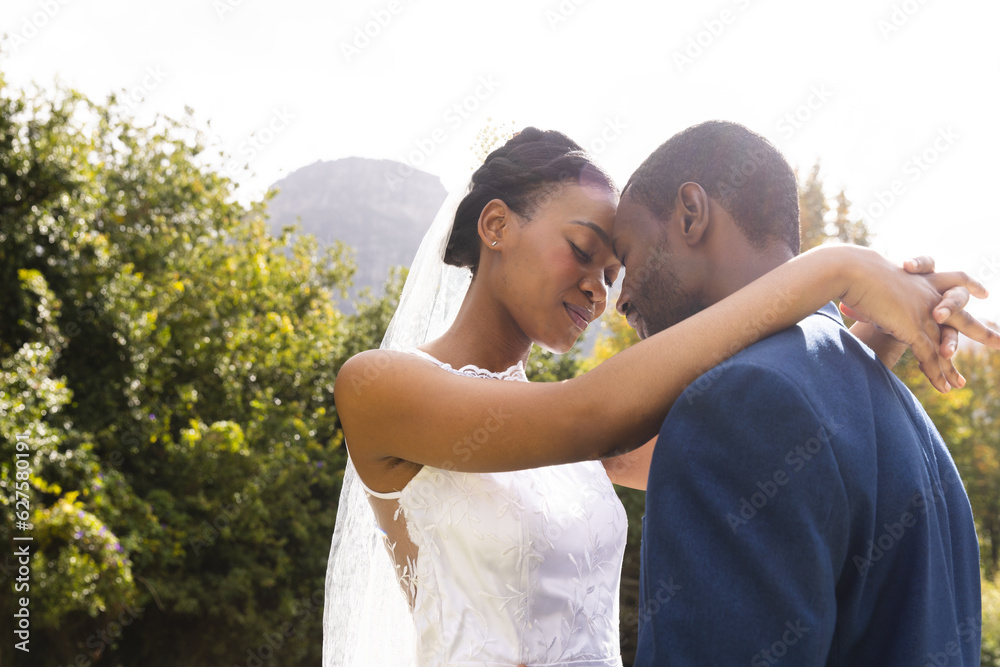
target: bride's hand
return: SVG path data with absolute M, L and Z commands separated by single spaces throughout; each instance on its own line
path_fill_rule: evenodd
M 914 274 L 893 265 L 875 251 L 857 247 L 846 247 L 841 250 L 849 253 L 849 285 L 841 297 L 847 308 L 864 321 L 872 322 L 912 349 L 920 364 L 921 369 L 939 391 L 947 392 L 951 385 L 963 386 L 964 380 L 950 361 L 950 334 L 946 335 L 942 346 L 942 326 L 951 327 L 972 339 L 1000 350 L 1000 335 L 979 322 L 961 308 L 964 290 L 973 296 L 984 298 L 989 294 L 983 285 L 964 272 L 938 273 L 922 273 L 934 267 L 927 257 L 911 260 L 908 267 Z
M 969 290 L 962 285 L 947 290 L 943 295 L 939 304 L 934 307 L 933 316 L 936 321 L 943 322 L 955 315 L 959 320 L 957 325 L 969 339 L 988 345 L 995 334 L 984 324 L 964 310 L 971 297 Z M 953 357 L 957 349 L 959 330 L 953 326 L 941 325 L 941 341 L 939 353 L 945 364 L 943 370 L 949 379 L 962 378 L 953 364 Z M 904 261 L 903 268 L 910 273 L 919 274 L 929 274 L 935 271 L 935 263 L 932 257 L 923 256 Z M 888 334 L 842 303 L 840 307 L 845 316 L 873 326 L 884 333 Z M 898 358 L 905 350 L 902 344 L 896 343 L 899 347 L 893 353 Z M 955 386 L 961 387 L 965 384 L 959 381 Z

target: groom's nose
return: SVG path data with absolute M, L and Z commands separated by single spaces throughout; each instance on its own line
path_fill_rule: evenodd
M 630 297 L 623 284 L 622 290 L 616 303 L 616 309 L 621 315 L 626 316 L 630 303 Z

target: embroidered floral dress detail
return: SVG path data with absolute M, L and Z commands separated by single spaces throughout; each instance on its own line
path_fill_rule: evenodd
M 505 665 L 571 665 L 575 667 L 620 667 L 618 608 L 619 583 L 626 536 L 626 514 L 601 463 L 593 461 L 504 473 L 464 473 L 424 466 L 398 495 L 397 517 L 405 521 L 407 556 L 401 557 L 398 538 L 390 544 L 402 586 L 409 593 L 418 640 L 420 665 Z M 499 374 L 472 366 L 456 369 L 421 352 L 413 351 L 449 372 L 491 380 L 527 382 L 521 363 Z M 470 454 L 462 447 L 489 447 L 490 425 L 509 417 L 500 408 L 484 417 L 484 429 L 471 435 L 469 443 L 456 443 L 456 457 Z

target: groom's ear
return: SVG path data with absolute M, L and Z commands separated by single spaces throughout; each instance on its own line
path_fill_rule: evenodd
M 679 187 L 673 218 L 676 222 L 681 239 L 689 246 L 695 246 L 701 242 L 710 223 L 709 197 L 703 188 L 696 182 L 685 182 Z
M 478 235 L 487 247 L 496 249 L 502 242 L 506 226 L 511 217 L 506 203 L 499 199 L 494 199 L 487 203 L 482 210 L 478 223 Z

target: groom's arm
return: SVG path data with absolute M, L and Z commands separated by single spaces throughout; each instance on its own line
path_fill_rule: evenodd
M 645 490 L 647 482 L 651 460 L 655 449 L 657 438 L 655 437 L 639 448 L 626 453 L 603 459 L 602 462 L 611 481 L 615 484 L 639 490 Z
M 639 665 L 771 664 L 780 657 L 788 664 L 824 664 L 836 622 L 835 586 L 847 549 L 848 526 L 847 498 L 829 442 L 836 427 L 816 413 L 794 384 L 775 371 L 742 363 L 723 366 L 692 385 L 674 406 L 661 431 L 650 471 L 643 539 L 643 602 L 640 610 Z
M 858 321 L 854 323 L 849 329 L 851 333 L 869 347 L 886 367 L 892 369 L 899 361 L 908 348 L 890 335 L 881 331 L 872 324 Z M 951 332 L 955 330 L 948 328 Z

